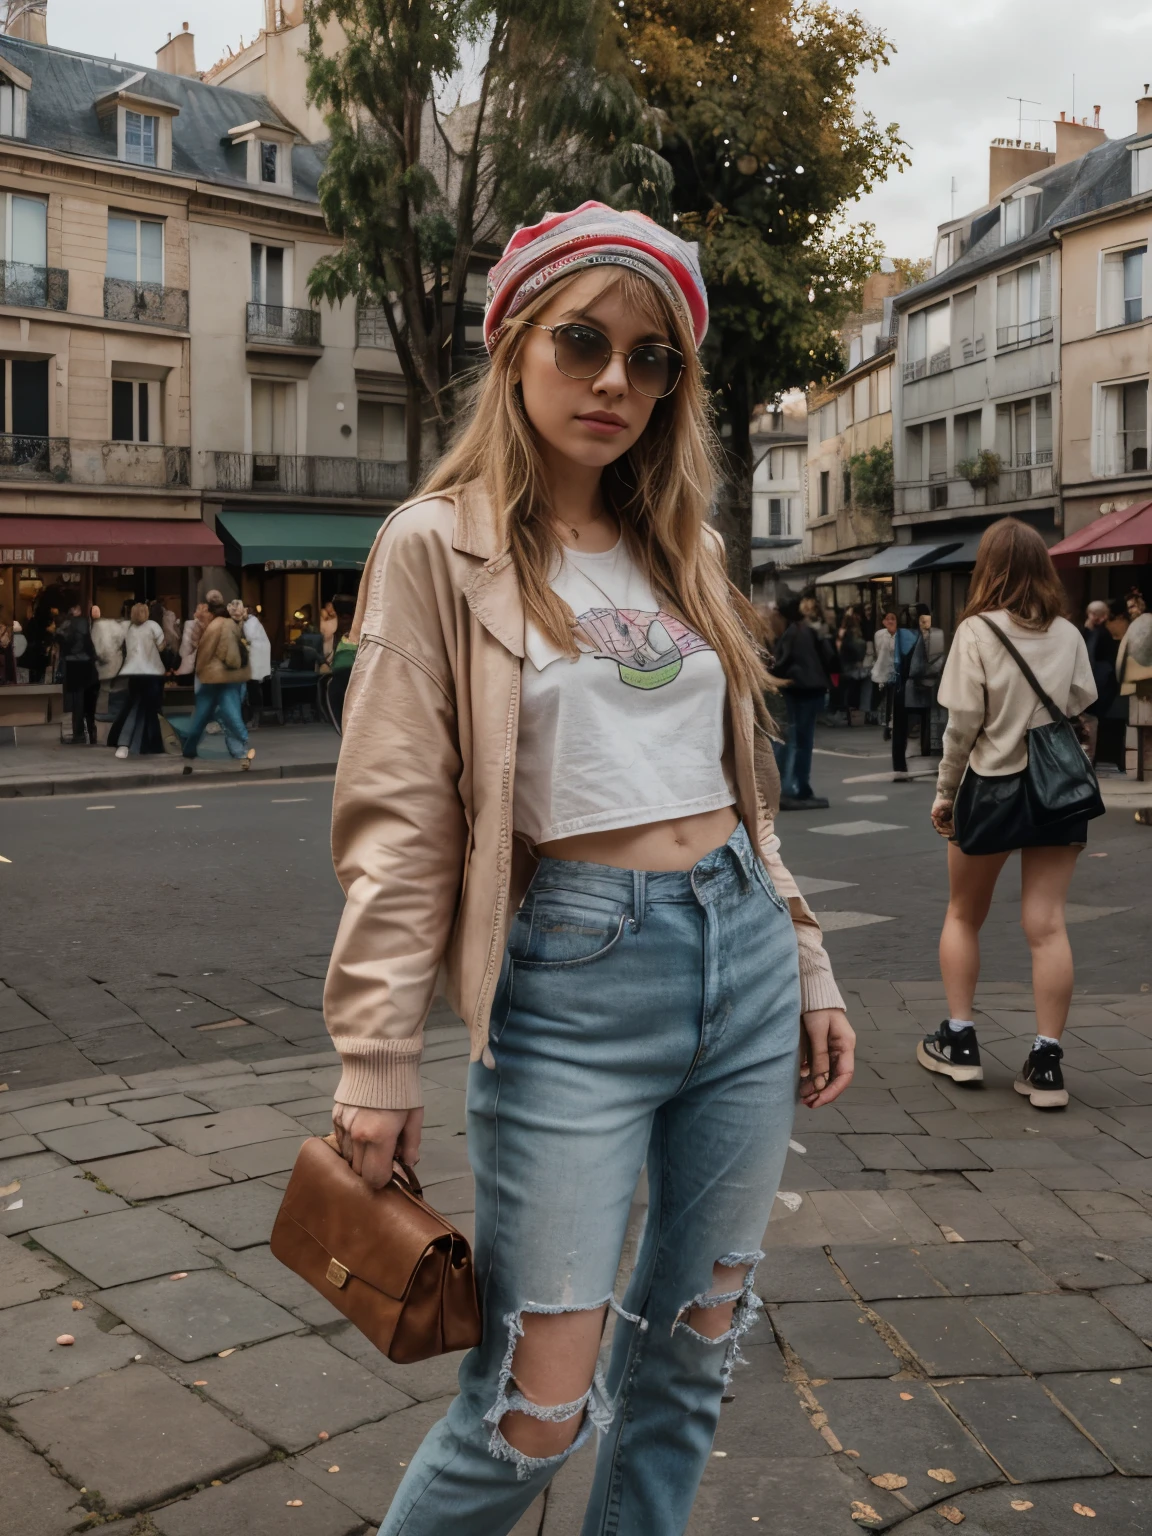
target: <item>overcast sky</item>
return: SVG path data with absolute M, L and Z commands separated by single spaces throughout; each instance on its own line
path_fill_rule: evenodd
M 1016 137 L 1019 107 L 1008 97 L 1025 96 L 1023 137 L 1054 147 L 1053 121 L 1062 109 L 1072 114 L 1075 75 L 1075 113 L 1091 119 L 1093 105 L 1101 104 L 1101 125 L 1116 138 L 1135 130 L 1135 100 L 1152 74 L 1152 9 L 1142 0 L 939 0 L 863 0 L 858 9 L 888 34 L 898 49 L 891 66 L 861 80 L 860 98 L 883 122 L 898 121 L 913 158 L 912 169 L 894 178 L 859 205 L 859 216 L 873 221 L 891 256 L 929 255 L 936 224 L 951 216 L 951 178 L 957 179 L 956 213 L 980 206 L 987 198 L 988 145 L 992 136 Z M 168 33 L 187 19 L 196 35 L 197 63 L 202 69 L 258 32 L 264 13 L 263 0 L 165 0 L 165 10 L 151 0 L 49 0 L 49 38 L 55 44 L 148 64 Z

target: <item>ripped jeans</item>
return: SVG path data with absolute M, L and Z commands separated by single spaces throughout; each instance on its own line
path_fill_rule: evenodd
M 461 1363 L 459 1395 L 414 1456 L 379 1533 L 385 1536 L 505 1536 L 575 1448 L 597 1431 L 599 1453 L 582 1536 L 676 1536 L 684 1531 L 709 1456 L 724 1387 L 739 1358 L 739 1340 L 761 1308 L 751 1284 L 789 1141 L 797 1084 L 800 999 L 796 940 L 789 914 L 741 828 L 686 873 L 646 873 L 544 858 L 512 927 L 490 1028 L 495 1070 L 473 1063 L 468 1090 L 469 1149 L 476 1180 L 476 1268 L 483 1301 L 484 1341 Z M 541 1408 L 520 1394 L 512 1371 L 524 1315 L 601 1309 L 607 1302 L 617 1314 L 610 1366 L 577 1401 Z M 499 1426 L 511 1409 L 547 1421 L 584 1417 L 574 1444 L 561 1454 L 533 1460 L 507 1442 Z M 650 1202 L 638 1259 L 622 1302 L 613 1295 L 631 1204 L 646 1162 Z M 732 1328 L 713 1340 L 686 1321 L 691 1309 L 734 1302 Z M 715 1264 L 736 1268 L 740 1289 L 714 1294 Z

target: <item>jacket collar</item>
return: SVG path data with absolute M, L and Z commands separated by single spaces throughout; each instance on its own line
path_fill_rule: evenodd
M 515 568 L 507 542 L 506 533 L 486 491 L 477 482 L 463 488 L 455 497 L 453 548 L 483 562 L 464 584 L 464 596 L 477 620 L 515 657 L 522 659 L 525 654 L 525 619 L 523 601 Z

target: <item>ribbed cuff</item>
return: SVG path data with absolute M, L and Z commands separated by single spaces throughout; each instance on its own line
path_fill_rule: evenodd
M 801 1013 L 825 1009 L 844 1009 L 844 1003 L 835 981 L 827 954 L 821 949 L 818 954 L 809 956 L 801 945 L 800 956 Z
M 334 1096 L 335 1102 L 357 1107 L 381 1109 L 412 1109 L 423 1105 L 420 1072 L 423 1038 L 375 1041 L 334 1037 L 334 1044 L 342 1059 L 343 1074 Z

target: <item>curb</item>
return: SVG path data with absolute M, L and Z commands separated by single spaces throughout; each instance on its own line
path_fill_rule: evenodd
M 266 781 L 288 778 L 329 778 L 335 775 L 336 765 L 334 761 L 309 764 L 283 764 L 278 766 L 254 767 L 244 774 L 223 764 L 219 769 L 202 769 L 187 776 L 182 773 L 134 773 L 88 776 L 56 780 L 30 779 L 0 781 L 0 800 L 49 797 L 57 795 L 104 793 L 169 785 L 189 787 L 210 778 L 234 777 L 245 782 Z

